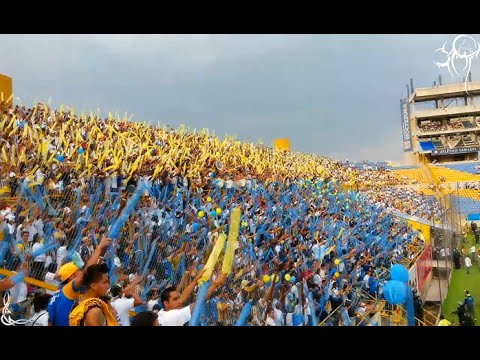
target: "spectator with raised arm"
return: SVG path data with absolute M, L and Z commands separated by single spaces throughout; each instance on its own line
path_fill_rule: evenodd
M 183 305 L 189 298 L 205 270 L 200 270 L 190 284 L 185 289 L 181 294 L 173 287 L 166 288 L 161 295 L 161 301 L 164 308 L 158 312 L 158 317 L 159 325 L 164 326 L 182 326 L 190 320 L 195 305 L 195 301 L 184 307 Z M 205 300 L 206 301 L 211 297 L 216 289 L 224 284 L 227 278 L 224 274 L 220 274 L 217 279 L 213 280 L 209 286 Z
M 69 313 L 69 326 L 117 326 L 119 325 L 109 305 L 100 298 L 107 295 L 110 285 L 108 274 L 108 268 L 105 263 L 100 264 L 94 264 L 87 267 L 84 273 L 83 281 L 86 289 L 84 299 Z
M 83 284 L 84 271 L 91 265 L 96 264 L 100 258 L 105 252 L 107 248 L 111 243 L 111 239 L 103 238 L 85 267 L 83 271 L 77 268 L 77 266 L 72 262 L 67 263 L 60 267 L 58 271 L 58 276 L 61 282 L 60 287 L 50 300 L 48 308 L 49 316 L 49 326 L 68 326 L 68 317 L 71 309 L 74 303 L 78 298 L 80 294 L 80 289 Z

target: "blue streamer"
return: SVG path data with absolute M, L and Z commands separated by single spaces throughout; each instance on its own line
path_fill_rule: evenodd
M 308 292 L 308 298 L 310 311 L 311 317 L 311 326 L 317 326 L 318 324 L 318 320 L 315 312 L 315 308 L 313 298 L 312 291 Z
M 142 275 L 142 276 L 146 276 L 146 275 L 148 271 L 148 267 L 149 267 L 153 257 L 154 252 L 157 246 L 157 240 L 155 240 L 152 244 L 149 255 L 145 264 L 143 268 Z
M 61 245 L 58 243 L 51 243 L 53 244 L 45 245 L 40 249 L 36 251 L 31 253 L 31 257 L 34 259 L 36 257 L 54 249 L 55 249 Z
M 251 310 L 252 305 L 252 301 L 250 299 L 243 307 L 236 322 L 234 326 L 245 326 L 246 323 Z
M 411 287 L 407 286 L 407 294 L 405 302 L 405 306 L 407 315 L 407 325 L 410 326 L 415 326 L 414 304 L 413 295 Z
M 191 318 L 189 322 L 189 326 L 198 326 L 200 318 L 200 316 L 203 312 L 205 304 L 205 301 L 208 290 L 209 285 L 209 281 L 208 281 L 201 284 L 198 291 L 197 297 L 194 308 Z

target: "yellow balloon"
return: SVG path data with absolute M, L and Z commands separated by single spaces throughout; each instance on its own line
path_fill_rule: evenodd
M 268 275 L 264 275 L 263 277 L 263 281 L 264 283 L 268 283 L 270 281 L 270 277 Z
M 198 213 L 198 217 L 200 218 L 204 217 L 204 212 L 203 211 L 199 211 Z
M 335 259 L 334 261 L 335 265 L 339 265 L 340 264 L 340 260 L 339 259 Z
M 242 222 L 241 225 L 245 227 L 246 225 L 247 227 L 247 223 L 246 222 Z
M 216 213 L 219 214 L 221 214 L 222 210 L 221 209 L 217 207 L 216 209 Z
M 17 248 L 21 251 L 25 250 L 24 249 L 24 245 L 22 243 L 18 243 L 17 246 Z
M 291 277 L 290 274 L 285 274 L 284 278 L 285 278 L 286 281 L 290 281 Z
M 271 276 L 272 281 L 278 282 L 277 281 L 279 280 L 278 275 L 274 274 L 272 275 Z
M 335 274 L 334 274 L 336 278 L 340 276 L 339 272 L 335 272 Z
M 209 196 L 208 198 L 207 196 L 207 202 L 211 202 L 212 200 L 213 199 Z

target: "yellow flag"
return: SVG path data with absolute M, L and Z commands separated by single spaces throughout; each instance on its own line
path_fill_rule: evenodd
M 11 155 L 10 162 L 11 166 L 15 166 L 16 164 L 15 153 L 15 149 L 13 146 L 11 150 Z
M 8 163 L 8 160 L 6 152 L 5 147 L 2 147 L 2 156 L 5 163 Z
M 152 179 L 155 179 L 156 177 L 160 172 L 163 168 L 164 167 L 159 164 L 157 164 L 157 165 L 152 176 Z
M 23 148 L 19 157 L 19 161 L 22 162 L 26 163 L 27 161 L 25 152 L 25 148 Z
M 46 140 L 43 140 L 42 145 L 42 156 L 45 160 L 46 159 L 48 154 L 49 144 Z
M 15 126 L 11 132 L 10 132 L 8 136 L 9 138 L 13 136 L 16 132 L 18 129 L 19 128 Z

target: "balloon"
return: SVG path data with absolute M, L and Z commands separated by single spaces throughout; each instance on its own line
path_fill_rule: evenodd
M 290 281 L 291 277 L 290 274 L 285 274 L 284 278 L 285 278 L 286 281 Z
M 339 259 L 335 259 L 334 261 L 335 265 L 339 265 L 340 264 L 340 260 Z
M 222 211 L 221 208 L 217 207 L 216 209 L 216 213 L 219 214 L 221 214 Z
M 295 276 L 291 276 L 290 281 L 291 283 L 295 283 L 296 281 L 296 280 Z
M 84 150 L 81 146 L 78 150 L 78 154 L 82 154 L 84 151 Z
M 334 276 L 337 278 L 340 276 L 339 272 L 335 272 Z
M 198 231 L 199 228 L 199 224 L 197 223 L 193 223 L 191 227 L 192 231 L 194 232 Z
M 263 281 L 264 283 L 268 283 L 270 281 L 270 277 L 268 275 L 264 275 L 263 277 Z
M 203 211 L 199 211 L 198 213 L 198 217 L 200 218 L 204 217 L 204 212 Z
M 206 202 L 211 202 L 212 200 L 213 199 L 209 196 L 209 198 L 208 196 L 206 200 L 208 201 Z
M 64 156 L 60 154 L 58 156 L 57 154 L 57 159 L 59 162 L 63 162 L 64 160 Z
M 212 217 L 215 217 L 217 215 L 215 210 L 213 210 L 210 212 L 210 216 Z
M 210 178 L 212 178 L 216 175 L 212 172 L 210 173 L 209 174 Z
M 408 283 L 409 277 L 408 269 L 404 266 L 400 264 L 395 264 L 391 266 L 390 270 L 391 280 L 396 280 L 400 281 L 404 283 Z
M 403 282 L 396 280 L 391 280 L 386 282 L 383 288 L 383 295 L 389 304 L 397 305 L 404 304 L 406 297 L 407 286 Z
M 272 275 L 271 276 L 271 280 L 277 282 L 279 279 L 278 275 L 274 274 Z
M 246 222 L 242 222 L 241 224 L 243 227 L 247 226 L 247 223 Z

